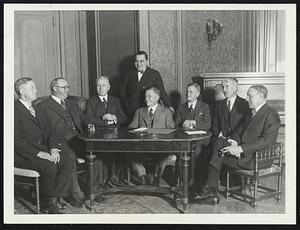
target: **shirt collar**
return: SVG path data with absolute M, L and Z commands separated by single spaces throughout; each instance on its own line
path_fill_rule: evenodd
M 192 103 L 189 101 L 188 102 L 188 107 L 189 109 L 192 104 L 193 107 L 194 110 L 197 103 L 197 100 L 196 100 Z
M 263 103 L 259 105 L 255 108 L 256 113 L 262 108 L 265 103 L 266 105 L 266 102 Z
M 61 99 L 53 95 L 50 96 L 59 104 L 61 104 Z
M 107 101 L 105 102 L 109 101 L 107 99 L 108 95 L 106 94 L 107 95 L 103 96 L 98 95 L 98 96 L 103 103 L 103 98 Z
M 152 111 L 154 114 L 157 108 L 158 104 L 157 102 L 157 104 L 151 107 L 148 107 L 148 112 L 149 112 L 151 108 L 152 110 Z
M 227 102 L 229 99 L 232 106 L 235 102 L 237 95 L 235 95 L 232 97 L 227 99 Z
M 29 108 L 31 105 L 32 104 L 25 101 L 20 98 L 19 97 L 19 101 L 29 110 Z

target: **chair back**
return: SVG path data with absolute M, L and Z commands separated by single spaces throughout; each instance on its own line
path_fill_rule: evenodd
M 261 168 L 262 165 L 270 165 L 276 160 L 280 161 L 278 162 L 281 168 L 282 161 L 281 163 L 282 157 L 282 152 L 283 147 L 282 143 L 276 143 L 267 147 L 260 149 L 255 152 L 255 169 Z

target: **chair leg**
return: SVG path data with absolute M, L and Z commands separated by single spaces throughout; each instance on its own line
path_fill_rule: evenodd
M 230 177 L 229 172 L 229 170 L 227 170 L 226 177 L 226 198 L 227 200 L 230 194 L 229 189 L 229 182 L 230 178 L 228 177 Z
M 279 202 L 281 199 L 281 178 L 282 180 L 281 176 L 282 178 L 282 174 L 281 172 L 278 176 L 278 183 L 277 187 L 278 185 L 278 190 L 277 201 Z
M 35 178 L 35 182 L 36 194 L 36 210 L 37 214 L 40 214 L 40 199 L 39 184 L 39 178 Z
M 256 210 L 257 205 L 258 191 L 258 182 L 256 178 L 254 180 L 254 197 L 253 206 Z

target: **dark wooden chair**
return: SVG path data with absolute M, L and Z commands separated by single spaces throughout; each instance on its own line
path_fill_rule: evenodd
M 39 214 L 40 212 L 40 198 L 39 181 L 40 175 L 37 171 L 26 169 L 19 168 L 15 167 L 14 170 L 14 178 L 15 176 L 14 183 L 17 184 L 23 185 L 27 186 L 36 188 L 35 189 L 36 201 L 36 213 Z
M 282 165 L 282 151 L 283 147 L 282 143 L 277 143 L 267 147 L 259 150 L 254 153 L 254 170 L 237 170 L 227 169 L 226 197 L 227 198 L 229 196 L 238 198 L 243 200 L 249 203 L 253 208 L 257 208 L 257 202 L 271 197 L 275 197 L 279 202 L 281 197 Z M 229 188 L 229 180 L 230 174 L 236 174 L 241 176 L 242 180 L 242 185 Z M 269 186 L 261 184 L 260 181 L 263 178 L 272 177 L 277 176 L 277 188 L 272 188 Z M 261 169 L 260 166 L 261 164 L 271 163 L 271 167 Z M 258 194 L 261 193 L 261 195 Z

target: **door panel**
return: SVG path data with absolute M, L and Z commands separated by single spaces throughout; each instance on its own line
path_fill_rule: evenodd
M 56 16 L 54 12 L 42 11 L 37 12 L 29 11 L 16 11 L 15 16 L 15 75 L 14 73 L 15 80 L 21 77 L 27 76 L 32 78 L 36 83 L 38 91 L 37 96 L 44 96 L 50 94 L 49 85 L 51 80 L 60 74 L 60 67 L 55 63 L 58 63 L 57 58 L 57 47 L 55 25 Z

